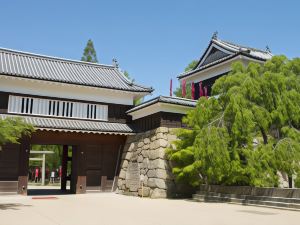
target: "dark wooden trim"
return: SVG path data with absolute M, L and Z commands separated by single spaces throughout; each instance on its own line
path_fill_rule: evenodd
M 20 148 L 19 168 L 18 181 L 18 193 L 20 194 L 27 195 L 28 177 L 29 160 L 30 150 L 30 144 L 29 139 L 28 137 L 24 137 L 21 141 Z
M 62 158 L 62 168 L 61 185 L 61 190 L 65 191 L 66 190 L 67 178 L 67 171 L 68 155 L 68 145 L 63 145 Z
M 142 132 L 160 127 L 161 126 L 172 128 L 175 128 L 186 127 L 186 126 L 182 121 L 184 114 L 175 113 L 163 112 L 158 112 L 156 113 L 133 121 L 133 123 L 135 128 L 138 132 Z
M 20 153 L 20 145 L 16 144 L 6 144 L 2 146 L 2 150 L 0 152 L 0 180 L 3 181 L 17 181 L 18 179 L 19 173 Z
M 182 114 L 176 113 L 165 112 L 161 112 L 161 122 L 160 126 L 164 127 L 173 128 L 179 128 L 186 127 L 186 123 L 185 125 L 182 121 L 182 118 L 186 115 Z
M 71 184 L 71 192 L 74 193 L 78 194 L 82 194 L 86 192 L 86 157 L 85 150 L 83 146 L 73 145 L 72 148 L 72 157 Z
M 71 173 L 70 177 L 71 185 L 70 189 L 71 193 L 81 194 L 86 192 L 87 176 L 87 153 L 89 146 L 93 145 L 96 146 L 96 152 L 101 152 L 101 156 L 98 161 L 96 160 L 90 169 L 95 165 L 100 172 L 99 175 L 99 185 L 99 190 L 107 191 L 110 187 L 112 180 L 115 176 L 115 170 L 119 167 L 118 156 L 118 149 L 125 144 L 126 136 L 94 134 L 64 133 L 62 132 L 42 131 L 36 131 L 31 138 L 23 138 L 20 145 L 13 145 L 9 148 L 7 148 L 7 152 L 11 153 L 8 159 L 4 158 L 6 161 L 11 158 L 16 154 L 17 160 L 13 163 L 16 168 L 18 168 L 15 172 L 11 180 L 18 183 L 18 193 L 25 195 L 27 194 L 28 177 L 28 169 L 30 148 L 30 144 L 49 144 L 63 145 L 62 168 L 62 178 L 61 189 L 66 190 L 67 170 L 67 166 L 66 162 L 71 158 Z M 72 157 L 68 157 L 68 146 L 72 146 Z M 9 150 L 15 150 L 13 154 Z M 6 166 L 9 172 L 11 169 Z M 91 156 L 93 162 L 93 153 Z
M 72 153 L 71 170 L 71 174 L 70 189 L 71 193 L 76 193 L 77 185 L 78 174 L 77 171 L 78 173 L 77 166 L 78 162 L 77 157 L 77 146 L 74 146 L 73 144 L 72 149 Z
M 100 134 L 82 133 L 68 132 L 48 131 L 44 131 L 36 130 L 31 136 L 31 141 L 30 139 L 31 144 L 50 145 L 81 145 L 89 143 L 90 144 L 117 144 L 121 145 L 125 143 L 126 137 L 125 135 L 116 135 Z
M 9 94 L 5 92 L 0 92 L 0 113 L 6 113 L 8 108 Z
M 111 103 L 101 102 L 90 101 L 74 99 L 58 98 L 57 97 L 32 95 L 19 93 L 7 92 L 0 92 L 0 109 L 7 110 L 2 112 L 4 113 L 7 112 L 8 106 L 8 96 L 11 95 L 19 96 L 24 97 L 38 98 L 45 99 L 54 100 L 65 101 L 69 101 L 77 103 L 95 104 L 106 105 L 108 106 L 108 121 L 99 120 L 85 119 L 83 120 L 96 121 L 111 122 L 126 123 L 131 122 L 131 116 L 127 115 L 126 112 L 127 111 L 134 107 L 133 105 L 127 105 Z M 70 117 L 56 117 L 46 116 L 47 115 L 43 116 L 42 117 L 63 119 L 75 119 L 82 120 L 82 119 Z M 1 95 L 6 96 L 7 96 L 7 100 L 3 99 L 3 107 L 1 107 Z M 41 117 L 41 116 L 42 115 L 25 114 L 23 115 L 36 116 Z M 21 114 L 17 114 L 15 115 L 19 115 Z
M 226 72 L 221 74 L 210 78 L 202 81 L 203 95 L 204 93 L 204 89 L 205 85 L 207 88 L 207 92 L 208 96 L 211 96 L 212 87 L 216 81 L 218 79 L 222 77 L 223 76 L 227 75 L 230 72 Z M 200 82 L 196 82 L 198 83 L 195 83 L 195 99 L 198 100 L 200 96 L 199 97 L 200 93 L 199 95 Z

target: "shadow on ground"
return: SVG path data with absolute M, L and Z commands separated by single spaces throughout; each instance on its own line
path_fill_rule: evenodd
M 21 207 L 29 207 L 33 205 L 27 205 L 16 203 L 6 203 L 4 204 L 0 204 L 0 210 L 20 210 Z
M 62 191 L 58 189 L 28 189 L 28 195 L 31 196 L 50 195 L 67 195 L 71 194 L 69 190 L 65 191 Z

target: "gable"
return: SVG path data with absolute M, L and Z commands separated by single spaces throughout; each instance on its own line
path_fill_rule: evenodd
M 212 47 L 205 57 L 202 61 L 203 62 L 199 64 L 198 69 L 201 66 L 203 66 L 213 62 L 221 59 L 225 57 L 230 55 L 230 54 L 220 50 L 220 49 L 215 48 L 217 47 Z

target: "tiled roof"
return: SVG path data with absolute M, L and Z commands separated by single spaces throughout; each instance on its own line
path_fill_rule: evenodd
M 250 47 L 248 47 L 236 44 L 218 39 L 212 39 L 213 43 L 214 43 L 230 51 L 232 51 L 236 53 L 238 52 L 242 52 L 250 55 L 251 56 L 252 56 L 265 61 L 271 58 L 274 55 L 269 51 L 265 51 L 258 49 Z
M 165 96 L 159 96 L 155 98 L 154 98 L 142 103 L 131 109 L 126 112 L 126 113 L 130 113 L 146 107 L 150 105 L 154 104 L 158 102 L 172 104 L 186 106 L 191 107 L 195 107 L 197 102 L 198 101 L 184 98 Z
M 265 51 L 258 49 L 253 48 L 244 46 L 221 40 L 213 37 L 209 45 L 204 53 L 200 59 L 196 67 L 192 70 L 183 73 L 178 76 L 179 79 L 186 77 L 195 73 L 203 70 L 207 68 L 218 64 L 225 61 L 233 58 L 238 55 L 248 56 L 249 57 L 257 60 L 264 61 L 265 61 L 269 59 L 274 55 L 269 51 Z M 207 63 L 200 63 L 203 59 L 207 52 L 209 48 L 212 44 L 214 44 L 230 52 L 232 52 L 231 53 L 222 57 L 216 58 L 215 62 L 212 60 Z
M 0 74 L 26 78 L 36 79 L 50 81 L 66 83 L 104 88 L 121 90 L 135 92 L 153 92 L 152 88 L 144 87 L 133 83 L 127 79 L 124 75 L 117 67 L 93 63 L 58 58 L 46 56 L 0 48 Z
M 188 71 L 179 75 L 178 78 L 180 79 L 186 77 L 195 73 L 203 70 L 210 67 L 218 64 L 222 62 L 226 61 L 235 57 L 239 54 L 236 53 L 232 55 L 229 55 L 227 56 L 212 62 L 199 67 L 193 70 Z
M 21 115 L 21 116 L 5 114 L 0 114 L 0 120 L 9 117 L 19 117 L 23 119 L 27 123 L 33 125 L 36 129 L 41 130 L 47 130 L 62 131 L 71 132 L 94 133 L 102 133 L 107 134 L 111 133 L 122 134 L 127 134 L 134 133 L 134 131 L 128 124 L 116 123 L 105 122 L 93 121 L 84 120 L 66 119 L 62 119 L 45 117 L 29 116 L 25 116 Z

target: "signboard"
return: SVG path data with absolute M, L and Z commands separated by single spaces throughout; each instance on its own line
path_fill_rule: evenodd
M 130 191 L 137 191 L 139 187 L 140 183 L 140 173 L 139 166 L 137 162 L 130 162 L 128 165 L 127 171 L 126 174 L 126 187 L 129 188 Z

